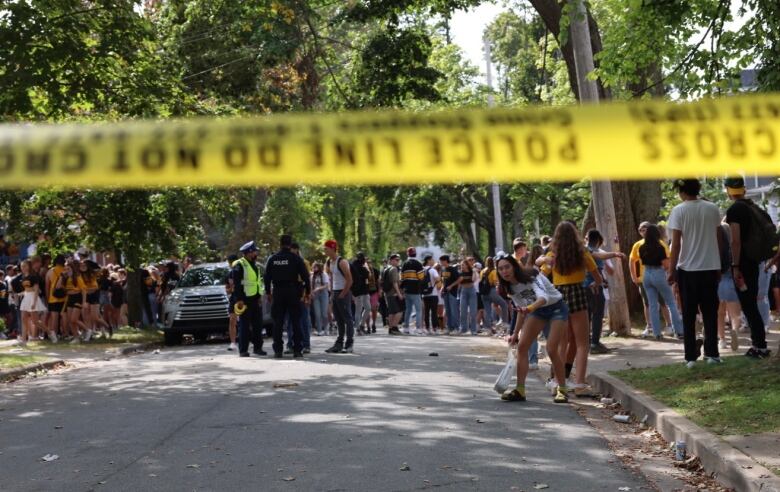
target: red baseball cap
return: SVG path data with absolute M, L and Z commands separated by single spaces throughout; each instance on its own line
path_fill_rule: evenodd
M 326 241 L 325 240 L 324 247 L 329 248 L 334 250 L 338 250 L 338 245 L 337 241 L 331 239 Z

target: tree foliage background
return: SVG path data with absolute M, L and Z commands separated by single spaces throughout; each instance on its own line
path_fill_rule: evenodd
M 554 0 L 511 0 L 484 32 L 497 73 L 496 88 L 486 88 L 477 69 L 452 41 L 450 23 L 453 13 L 481 4 L 480 0 L 246 0 L 241 2 L 224 0 L 25 0 L 0 5 L 0 117 L 5 122 L 42 121 L 88 121 L 209 115 L 220 116 L 385 107 L 415 110 L 484 106 L 491 91 L 498 105 L 572 104 L 577 94 L 565 3 Z M 431 239 L 449 251 L 483 255 L 506 245 L 495 245 L 490 192 L 485 185 L 421 185 L 416 187 L 300 187 L 285 189 L 191 189 L 186 187 L 152 190 L 0 191 L 0 220 L 10 238 L 39 241 L 49 251 L 71 251 L 80 245 L 117 252 L 132 270 L 162 258 L 192 254 L 203 259 L 223 257 L 247 240 L 258 239 L 269 253 L 281 232 L 293 233 L 309 256 L 319 256 L 319 243 L 330 236 L 339 240 L 348 256 L 360 250 L 376 258 Z M 738 92 L 740 70 L 756 66 L 760 90 L 780 90 L 780 4 L 773 0 L 592 0 L 588 5 L 597 80 L 604 98 L 689 98 Z M 588 181 L 572 183 L 508 184 L 500 189 L 505 235 L 531 238 L 550 232 L 561 219 L 574 220 L 586 227 L 593 224 Z M 623 250 L 634 240 L 638 221 L 660 219 L 673 199 L 659 182 L 613 183 Z M 131 299 L 131 316 L 139 310 Z

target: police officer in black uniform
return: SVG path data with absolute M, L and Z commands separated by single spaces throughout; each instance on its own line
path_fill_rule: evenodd
M 310 289 L 309 274 L 302 258 L 290 250 L 293 243 L 291 235 L 282 235 L 280 239 L 281 250 L 270 257 L 266 265 L 264 276 L 265 288 L 271 308 L 271 312 L 273 320 L 273 347 L 276 358 L 283 358 L 283 333 L 285 318 L 288 314 L 293 333 L 293 357 L 302 357 L 302 334 L 300 322 L 300 300 L 305 291 L 308 296 Z
M 240 249 L 243 257 L 238 260 L 233 268 L 232 275 L 234 285 L 233 292 L 235 299 L 235 305 L 236 313 L 240 312 L 239 321 L 239 356 L 244 357 L 249 357 L 249 343 L 251 338 L 254 355 L 264 356 L 268 354 L 261 349 L 263 345 L 262 330 L 262 292 L 258 268 L 256 262 L 258 251 L 254 240 L 243 245 Z M 245 272 L 245 268 L 252 269 Z

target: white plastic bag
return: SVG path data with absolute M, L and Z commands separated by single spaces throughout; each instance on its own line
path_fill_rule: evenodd
M 494 385 L 494 388 L 497 393 L 502 394 L 511 386 L 512 380 L 516 373 L 516 366 L 517 362 L 516 357 L 516 347 L 511 347 L 508 352 L 508 356 L 506 364 L 500 373 Z

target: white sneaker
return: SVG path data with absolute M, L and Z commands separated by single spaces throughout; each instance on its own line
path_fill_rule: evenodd
M 48 335 L 51 342 L 51 343 L 55 344 L 58 342 L 58 338 L 55 332 L 53 331 L 49 331 Z
M 689 361 L 685 363 L 685 364 L 688 369 L 691 369 L 695 367 L 695 361 Z
M 720 357 L 705 357 L 707 364 L 720 364 L 723 362 Z
M 93 334 L 93 330 L 89 329 L 85 332 L 84 337 L 84 341 L 87 342 L 91 340 Z
M 545 386 L 553 395 L 556 393 L 558 385 L 557 381 L 553 378 L 549 378 L 545 385 Z
M 410 328 L 404 328 L 403 330 L 402 328 L 402 333 L 406 335 L 410 335 L 414 334 L 408 329 Z
M 530 363 L 529 366 L 529 370 L 536 371 L 534 370 L 538 370 L 538 364 L 536 363 Z
M 235 342 L 231 342 L 233 343 L 230 343 L 227 349 L 229 351 L 233 351 L 237 349 L 237 345 Z
M 81 343 L 81 339 L 77 336 L 75 336 L 69 343 L 72 345 L 80 344 Z
M 652 330 L 648 325 L 644 330 L 641 335 L 642 338 L 646 338 L 652 336 Z
M 23 337 L 17 337 L 17 339 L 16 339 L 18 344 L 24 346 L 28 343 L 27 342 Z
M 676 332 L 675 332 L 673 327 L 671 326 L 667 326 L 665 329 L 668 336 L 672 337 L 676 336 Z
M 729 346 L 728 345 L 725 339 L 720 339 L 719 344 L 719 348 L 721 349 L 725 349 Z

